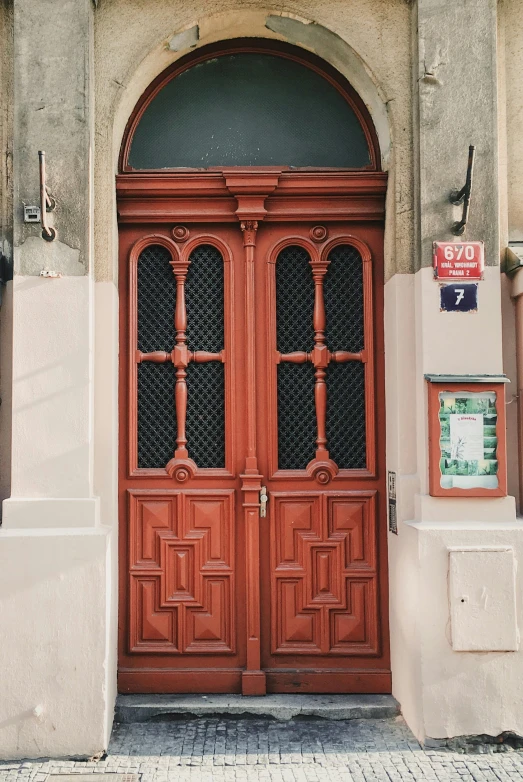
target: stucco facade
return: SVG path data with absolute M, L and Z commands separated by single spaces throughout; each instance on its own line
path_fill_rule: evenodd
M 518 636 L 523 623 L 522 585 L 523 525 L 515 509 L 518 493 L 516 348 L 512 281 L 500 271 L 509 242 L 523 241 L 523 146 L 519 124 L 523 113 L 523 2 L 519 0 L 380 0 L 268 2 L 195 2 L 191 0 L 4 0 L 0 5 L 0 144 L 0 248 L 13 267 L 13 280 L 2 287 L 1 325 L 0 488 L 4 502 L 0 542 L 0 622 L 6 650 L 0 700 L 0 753 L 4 758 L 96 754 L 108 745 L 116 695 L 118 596 L 118 235 L 115 178 L 125 126 L 144 89 L 173 62 L 208 43 L 246 37 L 280 40 L 313 52 L 343 74 L 364 101 L 374 124 L 388 181 L 386 204 L 384 305 L 387 469 L 397 473 L 398 535 L 388 534 L 392 690 L 412 731 L 421 739 L 523 731 L 523 653 L 517 640 L 510 651 L 498 651 L 488 634 L 476 651 L 455 651 L 451 635 L 452 623 L 448 579 L 452 550 L 483 551 L 463 575 L 477 592 L 490 588 L 498 559 L 489 553 L 507 551 L 516 587 L 506 593 L 507 609 L 495 617 L 499 633 Z M 429 496 L 427 393 L 425 375 L 503 375 L 513 380 L 507 390 L 508 496 L 497 498 L 438 498 Z M 477 156 L 467 239 L 484 241 L 486 265 L 476 313 L 442 313 L 432 267 L 432 242 L 454 240 L 450 228 L 462 210 L 449 204 L 448 193 L 463 185 L 468 144 L 476 144 Z M 41 149 L 46 151 L 49 189 L 59 205 L 50 218 L 59 233 L 54 243 L 42 241 L 39 225 L 23 224 L 23 205 L 38 203 L 38 156 Z M 41 277 L 42 269 L 58 273 L 57 277 Z

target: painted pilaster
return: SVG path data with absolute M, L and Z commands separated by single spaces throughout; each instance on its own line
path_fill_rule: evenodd
M 0 692 L 0 757 L 93 754 L 106 748 L 111 722 L 114 671 L 109 663 L 110 571 L 111 543 L 109 530 L 99 524 L 97 497 L 93 497 L 93 291 L 91 247 L 92 215 L 92 51 L 93 0 L 14 0 L 14 87 L 13 214 L 14 238 L 12 431 L 12 467 L 11 498 L 4 502 L 0 546 L 0 597 L 3 606 L 1 634 L 11 644 Z M 23 206 L 39 204 L 38 150 L 46 151 L 48 187 L 57 207 L 48 217 L 58 235 L 52 243 L 43 240 L 40 225 L 23 222 Z
M 67 0 L 63 2 L 16 0 L 14 6 L 15 115 L 14 120 L 14 346 L 12 496 L 39 498 L 85 498 L 91 495 L 92 475 L 90 445 L 92 438 L 91 385 L 92 379 L 92 303 L 90 274 L 91 190 L 91 115 L 90 94 L 91 0 Z M 58 206 L 48 217 L 58 234 L 54 242 L 44 241 L 39 224 L 23 224 L 23 205 L 39 205 L 38 150 L 45 150 L 48 187 Z M 44 270 L 61 276 L 54 278 L 39 277 Z M 4 523 L 10 526 L 9 511 L 6 507 Z
M 5 284 L 0 283 L 0 501 L 10 495 L 11 443 L 11 407 L 12 361 L 11 351 L 12 337 L 12 253 L 13 240 L 12 221 L 13 214 L 12 201 L 12 156 L 13 134 L 13 20 L 12 5 L 6 0 L 0 1 L 0 265 L 0 280 L 4 280 Z
M 444 0 L 417 0 L 417 55 L 414 59 L 415 75 L 415 133 L 418 138 L 419 225 L 419 266 L 431 266 L 432 240 L 455 240 L 450 230 L 453 220 L 461 218 L 461 207 L 452 207 L 447 200 L 449 192 L 464 185 L 469 144 L 476 145 L 476 161 L 474 173 L 473 197 L 466 237 L 484 241 L 487 265 L 499 264 L 497 77 L 496 63 L 497 51 L 496 0 L 459 0 L 449 3 Z
M 397 329 L 407 335 L 402 311 L 412 310 L 410 334 L 414 333 L 414 378 L 404 377 L 405 394 L 413 394 L 414 408 L 398 422 L 401 454 L 401 434 L 412 443 L 415 428 L 416 480 L 412 474 L 401 475 L 401 460 L 399 456 L 399 536 L 390 535 L 392 657 L 394 687 L 407 721 L 421 739 L 483 733 L 497 735 L 505 730 L 523 730 L 523 710 L 503 708 L 504 703 L 521 701 L 521 686 L 516 682 L 521 651 L 493 652 L 486 645 L 481 655 L 454 650 L 452 638 L 460 618 L 450 616 L 448 587 L 450 552 L 454 546 L 483 551 L 482 568 L 469 573 L 471 599 L 477 600 L 491 577 L 488 552 L 507 545 L 517 561 L 523 554 L 521 547 L 523 527 L 515 518 L 514 499 L 431 498 L 428 494 L 428 445 L 426 373 L 469 374 L 495 374 L 503 372 L 499 259 L 497 75 L 496 0 L 418 0 L 413 10 L 414 40 L 414 105 L 416 220 L 417 233 L 414 284 L 398 275 L 387 283 L 389 302 Z M 439 283 L 432 279 L 432 241 L 459 241 L 451 232 L 452 223 L 461 218 L 461 207 L 452 207 L 448 194 L 464 185 L 469 144 L 474 144 L 477 151 L 469 222 L 464 239 L 484 241 L 487 268 L 478 290 L 478 312 L 464 314 L 440 312 Z M 516 622 L 522 623 L 521 607 Z

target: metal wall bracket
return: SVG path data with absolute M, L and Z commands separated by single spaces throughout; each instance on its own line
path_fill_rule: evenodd
M 467 170 L 465 186 L 459 191 L 452 191 L 449 196 L 449 200 L 455 206 L 463 204 L 462 220 L 454 223 L 451 230 L 454 235 L 460 236 L 464 234 L 468 220 L 471 193 L 475 152 L 475 146 L 470 144 L 469 149 Z
M 56 201 L 50 194 L 46 185 L 45 152 L 38 151 L 39 159 L 40 187 L 40 206 L 41 214 L 42 236 L 46 241 L 53 241 L 56 237 L 56 230 L 47 224 L 47 213 L 53 211 L 56 206 Z

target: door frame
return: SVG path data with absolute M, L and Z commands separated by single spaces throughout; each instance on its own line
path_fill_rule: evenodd
M 254 292 L 254 258 L 257 228 L 263 222 L 280 221 L 318 223 L 341 222 L 370 222 L 384 229 L 387 174 L 380 171 L 381 158 L 377 135 L 367 107 L 346 79 L 333 67 L 317 56 L 291 44 L 275 40 L 246 38 L 211 44 L 180 58 L 156 78 L 145 91 L 128 120 L 120 150 L 119 172 L 116 179 L 118 220 L 121 227 L 144 225 L 144 233 L 150 233 L 150 225 L 170 226 L 175 242 L 191 223 L 235 223 L 243 235 L 246 287 L 246 308 L 247 398 L 246 412 L 247 454 L 241 480 L 246 537 L 245 548 L 252 560 L 246 569 L 247 639 L 247 665 L 241 676 L 241 690 L 246 694 L 263 694 L 266 686 L 266 675 L 260 668 L 260 619 L 259 496 L 262 483 L 256 456 L 256 412 L 253 404 L 256 373 L 254 357 L 255 333 Z M 135 129 L 150 103 L 166 84 L 187 69 L 210 58 L 245 52 L 259 52 L 293 60 L 313 70 L 334 87 L 351 107 L 359 121 L 368 142 L 370 165 L 357 169 L 291 169 L 284 167 L 266 167 L 159 170 L 133 170 L 127 162 Z M 127 504 L 120 487 L 126 475 L 126 437 L 131 436 L 125 415 L 127 368 L 125 350 L 121 350 L 119 384 L 120 414 L 119 460 L 120 552 L 120 651 L 126 642 L 127 598 Z M 376 422 L 384 429 L 383 286 L 383 247 L 380 243 L 380 279 L 375 281 L 374 311 L 380 325 L 375 331 L 377 386 Z M 128 321 L 127 253 L 120 251 L 120 333 L 125 335 Z M 382 589 L 387 590 L 386 532 L 382 534 L 380 559 Z M 133 688 L 133 673 L 120 671 L 119 682 L 122 689 Z M 378 468 L 383 479 L 385 469 L 385 447 L 383 434 Z M 388 615 L 383 615 L 383 642 L 388 654 Z M 380 530 L 385 526 L 384 505 L 380 502 Z M 156 685 L 169 692 L 168 676 L 165 681 Z
M 337 222 L 378 224 L 383 232 L 387 175 L 381 172 L 354 172 L 338 171 L 292 172 L 280 169 L 235 169 L 208 172 L 126 173 L 117 176 L 118 214 L 120 225 L 144 226 L 144 233 L 152 238 L 151 224 L 168 226 L 174 238 L 187 223 L 233 223 L 242 231 L 246 266 L 253 272 L 246 274 L 246 284 L 254 287 L 254 253 L 257 225 L 262 222 L 303 221 L 311 224 Z M 246 567 L 247 643 L 247 666 L 242 672 L 224 671 L 222 676 L 215 670 L 187 672 L 185 691 L 240 691 L 249 695 L 265 694 L 267 678 L 260 664 L 261 635 L 260 618 L 259 496 L 262 480 L 257 465 L 255 439 L 254 452 L 247 456 L 244 471 L 241 476 L 246 539 L 245 548 L 251 566 Z M 130 433 L 126 407 L 129 359 L 126 350 L 121 350 L 119 387 L 120 409 L 119 507 L 120 525 L 119 553 L 120 591 L 119 649 L 121 654 L 127 645 L 128 601 L 128 518 L 127 493 L 120 488 L 129 476 L 129 464 L 126 449 Z M 375 280 L 374 331 L 376 346 L 377 397 L 375 401 L 377 428 L 384 432 L 383 273 L 383 258 L 381 254 L 379 266 L 379 280 Z M 382 496 L 378 509 L 380 591 L 383 598 L 381 605 L 382 647 L 389 656 L 388 612 L 384 609 L 388 602 L 386 512 Z M 171 692 L 180 690 L 167 669 L 156 671 L 146 684 L 138 670 L 120 669 L 118 678 L 121 691 L 134 692 L 144 691 Z M 128 273 L 129 254 L 123 247 L 120 256 L 120 334 L 127 334 L 129 313 Z M 350 691 L 390 692 L 390 662 L 387 669 L 380 671 L 373 686 L 357 671 L 346 686 Z M 378 469 L 383 480 L 385 466 L 385 444 L 383 435 L 378 454 Z M 254 363 L 248 371 L 247 387 L 254 390 L 255 370 Z M 255 333 L 251 328 L 251 346 L 247 349 L 253 356 Z M 256 426 L 247 420 L 248 429 Z

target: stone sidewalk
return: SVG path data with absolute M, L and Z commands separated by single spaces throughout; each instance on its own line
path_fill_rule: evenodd
M 493 754 L 463 754 L 447 751 L 422 749 L 401 718 L 386 720 L 357 720 L 330 722 L 325 720 L 307 719 L 285 722 L 263 719 L 239 719 L 208 718 L 202 719 L 123 724 L 115 726 L 107 755 L 101 759 L 84 762 L 56 760 L 0 763 L 0 781 L 41 782 L 56 774 L 105 773 L 134 774 L 142 782 L 225 782 L 239 780 L 274 782 L 354 782 L 418 780 L 488 782 L 502 780 L 523 780 L 523 751 L 511 751 Z

